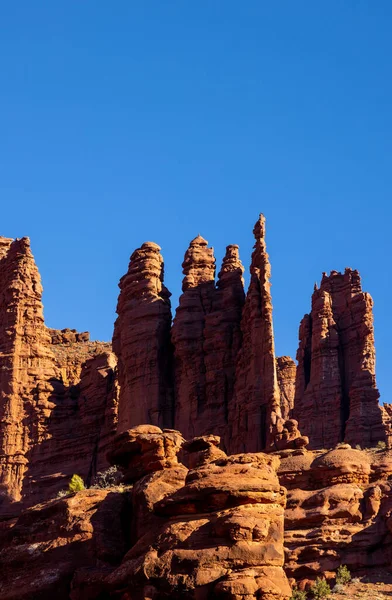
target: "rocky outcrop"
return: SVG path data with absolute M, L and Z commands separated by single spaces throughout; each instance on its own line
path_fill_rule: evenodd
M 288 576 L 303 587 L 320 576 L 334 579 L 336 570 L 342 564 L 347 565 L 351 572 L 370 573 L 372 569 L 387 568 L 391 561 L 392 539 L 391 533 L 392 487 L 389 480 L 392 469 L 392 459 L 389 453 L 372 451 L 368 452 L 353 449 L 347 444 L 341 444 L 337 449 L 327 452 L 313 452 L 301 450 L 282 455 L 279 476 L 280 482 L 288 489 L 285 516 L 285 569 Z
M 193 467 L 187 474 L 184 482 L 174 490 L 166 486 L 156 486 L 153 475 L 147 475 L 137 483 L 136 498 L 151 510 L 156 519 L 153 528 L 145 528 L 125 557 L 121 566 L 105 579 L 109 590 L 113 595 L 119 590 L 132 597 L 165 599 L 202 598 L 212 597 L 216 598 L 280 600 L 289 599 L 291 592 L 283 568 L 283 512 L 285 494 L 276 477 L 277 458 L 259 454 L 227 457 L 222 451 L 218 459 L 211 448 L 216 448 L 215 441 L 206 437 L 203 448 L 202 438 L 187 444 L 187 452 L 197 454 L 195 459 L 190 458 Z M 150 485 L 154 486 L 154 503 L 146 499 Z
M 67 497 L 38 505 L 26 511 L 8 531 L 0 532 L 0 560 L 2 567 L 0 577 L 0 597 L 5 600 L 50 600 L 54 598 L 60 600 L 84 600 L 96 598 L 95 592 L 101 588 L 103 579 L 119 564 L 127 548 L 126 523 L 130 516 L 126 493 L 114 492 L 110 490 L 86 490 Z
M 163 283 L 164 271 L 163 259 L 158 244 L 146 242 L 132 254 L 127 274 L 121 279 L 119 286 L 121 291 L 119 296 L 117 309 L 118 317 L 114 327 L 113 348 L 118 358 L 118 377 L 120 388 L 120 398 L 118 428 L 119 432 L 125 431 L 136 424 L 150 423 L 158 426 L 171 427 L 173 418 L 172 355 L 170 336 L 171 319 L 170 294 Z
M 75 471 L 88 481 L 101 468 L 106 468 L 106 446 L 116 427 L 117 399 L 117 385 L 115 380 L 116 360 L 113 354 L 103 351 L 108 345 L 90 341 L 87 332 L 80 334 L 73 330 L 58 331 L 46 328 L 43 317 L 41 280 L 27 238 L 12 240 L 0 238 L 0 491 L 0 515 L 13 514 L 28 505 L 46 500 L 62 488 Z
M 288 356 L 276 357 L 277 378 L 280 395 L 280 406 L 282 418 L 287 419 L 291 417 L 294 406 L 296 377 L 296 364 L 294 360 Z
M 324 273 L 319 290 L 316 286 L 312 299 L 312 312 L 302 320 L 299 333 L 300 341 L 297 356 L 298 362 L 294 414 L 303 433 L 307 435 L 313 448 L 328 448 L 343 440 L 363 446 L 371 446 L 385 438 L 375 379 L 375 354 L 372 307 L 373 303 L 369 294 L 362 292 L 360 278 L 357 271 L 346 269 L 344 275 L 333 270 L 329 276 Z
M 206 386 L 206 372 L 204 342 L 204 333 L 206 317 L 213 309 L 213 305 L 215 294 L 215 260 L 212 248 L 208 248 L 208 242 L 199 235 L 190 243 L 182 264 L 184 276 L 182 290 L 172 329 L 172 340 L 174 347 L 175 407 L 175 427 L 187 438 L 196 435 L 202 426 L 200 422 L 207 403 Z
M 229 411 L 229 421 L 231 425 L 230 442 L 230 450 L 251 452 L 264 450 L 273 447 L 275 425 L 280 415 L 280 397 L 277 379 L 272 318 L 272 303 L 270 289 L 270 265 L 265 242 L 265 218 L 261 214 L 254 228 L 255 243 L 250 270 L 251 278 L 242 315 L 241 327 L 243 339 L 237 362 L 233 402 Z

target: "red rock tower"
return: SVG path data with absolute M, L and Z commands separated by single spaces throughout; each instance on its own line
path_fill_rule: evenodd
M 371 296 L 363 292 L 358 271 L 347 269 L 343 274 L 332 270 L 329 276 L 323 274 L 319 290 L 316 285 L 312 298 L 312 312 L 304 317 L 300 326 L 294 416 L 298 420 L 302 432 L 309 437 L 311 448 L 329 448 L 344 440 L 352 445 L 371 446 L 385 438 L 375 378 L 375 351 L 372 307 L 373 303 Z
M 277 381 L 272 316 L 272 305 L 270 289 L 270 264 L 265 241 L 265 218 L 261 214 L 253 230 L 255 241 L 250 270 L 251 277 L 243 311 L 241 325 L 243 339 L 237 362 L 234 395 L 229 412 L 230 431 L 229 438 L 229 448 L 231 452 L 256 452 L 268 449 L 272 446 L 274 437 L 273 433 L 277 420 L 280 416 L 280 395 Z
M 175 407 L 175 428 L 179 430 L 185 438 L 197 435 L 197 431 L 203 426 L 200 420 L 206 405 L 206 370 L 204 350 L 204 331 L 206 316 L 212 311 L 215 292 L 215 261 L 213 248 L 208 248 L 208 242 L 199 235 L 190 243 L 182 264 L 184 276 L 182 287 L 183 292 L 180 298 L 172 329 L 172 340 L 174 347 Z
M 118 376 L 120 388 L 118 431 L 122 432 L 136 425 L 147 423 L 163 427 L 171 427 L 173 418 L 173 392 L 171 379 L 172 359 L 172 349 L 170 339 L 171 315 L 170 294 L 163 284 L 164 268 L 163 259 L 158 245 L 147 241 L 131 255 L 128 272 L 120 281 L 120 292 L 117 308 L 118 317 L 115 324 L 113 340 L 113 349 L 118 358 Z
M 52 388 L 49 381 L 55 374 L 54 357 L 50 350 L 51 338 L 44 324 L 42 301 L 42 288 L 39 273 L 30 249 L 29 238 L 15 239 L 0 238 L 0 476 L 3 504 L 20 500 L 23 481 L 28 461 L 26 455 L 30 447 L 32 431 L 34 435 L 34 443 L 39 443 L 45 438 L 45 420 L 51 413 L 51 405 L 49 398 Z

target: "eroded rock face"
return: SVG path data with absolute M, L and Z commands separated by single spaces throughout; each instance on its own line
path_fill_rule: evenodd
M 333 270 L 329 276 L 324 273 L 319 290 L 315 288 L 312 298 L 312 312 L 302 320 L 299 333 L 300 341 L 297 356 L 298 361 L 294 415 L 303 434 L 308 435 L 312 448 L 330 448 L 343 439 L 353 445 L 359 444 L 363 447 L 371 446 L 385 438 L 375 379 L 375 354 L 372 307 L 373 303 L 369 294 L 362 292 L 360 278 L 357 271 L 346 269 L 344 275 Z
M 207 402 L 206 389 L 206 372 L 204 346 L 204 334 L 206 315 L 212 311 L 215 292 L 215 260 L 212 248 L 208 248 L 208 242 L 199 235 L 191 243 L 186 253 L 182 264 L 184 276 L 182 287 L 183 292 L 180 298 L 172 329 L 172 339 L 174 347 L 175 401 L 175 426 L 186 438 L 197 435 L 200 425 L 200 421 Z
M 105 581 L 111 593 L 121 590 L 127 598 L 231 598 L 235 600 L 263 599 L 268 600 L 290 598 L 291 592 L 283 568 L 283 509 L 285 502 L 285 494 L 276 477 L 277 457 L 260 454 L 227 457 L 221 450 L 217 459 L 217 436 L 209 436 L 186 443 L 186 449 L 190 454 L 189 461 L 193 466 L 182 483 L 172 466 L 157 473 L 161 478 L 167 473 L 171 477 L 164 481 L 166 488 L 154 482 L 155 474 L 149 474 L 137 482 L 136 500 L 143 502 L 144 510 L 148 505 L 154 517 L 154 527 L 143 532 L 139 532 L 139 536 L 119 567 Z M 150 484 L 154 487 L 154 502 L 145 501 Z M 145 461 L 141 452 L 141 462 Z
M 51 340 L 44 323 L 41 298 L 42 288 L 39 274 L 32 255 L 28 238 L 13 240 L 0 237 L 0 433 L 0 479 L 2 491 L 2 507 L 21 499 L 21 491 L 27 463 L 26 454 L 32 441 L 32 430 L 34 430 L 34 442 L 39 441 L 45 434 L 45 420 L 50 414 L 50 387 L 48 383 L 55 374 L 54 357 L 50 349 Z
M 0 559 L 2 566 L 0 577 L 0 596 L 5 600 L 51 600 L 55 598 L 62 600 L 85 600 L 97 596 L 92 595 L 97 589 L 97 580 L 102 589 L 102 579 L 119 564 L 128 547 L 124 525 L 130 516 L 128 512 L 127 494 L 105 490 L 86 490 L 65 498 L 50 501 L 36 506 L 24 512 L 10 529 L 0 534 Z
M 133 426 L 145 423 L 150 423 L 157 426 L 171 427 L 173 419 L 172 356 L 170 337 L 171 318 L 170 293 L 163 284 L 164 272 L 163 259 L 158 245 L 152 242 L 146 242 L 131 255 L 128 272 L 121 280 L 119 286 L 121 291 L 119 296 L 117 309 L 118 317 L 114 327 L 113 348 L 118 358 L 118 375 L 120 390 L 118 432 L 125 431 Z
M 289 577 L 294 579 L 303 587 L 321 575 L 333 580 L 337 568 L 343 564 L 348 566 L 349 570 L 370 573 L 372 569 L 386 567 L 390 564 L 392 543 L 390 520 L 392 508 L 392 487 L 389 479 L 392 468 L 392 459 L 389 453 L 372 451 L 353 450 L 348 444 L 342 444 L 334 450 L 327 452 L 313 452 L 304 450 L 282 453 L 279 474 L 280 483 L 288 488 L 285 515 L 285 550 L 286 554 L 285 569 Z
M 281 415 L 283 419 L 288 419 L 292 416 L 292 412 L 294 407 L 296 376 L 296 364 L 294 360 L 288 356 L 276 357 L 277 378 L 280 395 L 280 403 Z
M 48 499 L 68 483 L 68 479 L 76 471 L 87 481 L 102 467 L 108 466 L 105 456 L 107 439 L 111 437 L 116 426 L 117 400 L 117 385 L 115 381 L 116 359 L 107 349 L 110 345 L 90 342 L 88 334 L 69 330 L 58 331 L 46 328 L 43 317 L 41 280 L 27 238 L 16 240 L 0 238 L 0 490 L 0 515 L 14 514 L 24 506 Z

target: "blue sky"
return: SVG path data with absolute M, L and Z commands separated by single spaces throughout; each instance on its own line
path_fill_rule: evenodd
M 322 272 L 349 266 L 360 269 L 364 288 L 374 297 L 378 380 L 384 401 L 392 401 L 392 386 L 389 376 L 392 331 L 390 311 L 392 292 L 391 271 L 392 41 L 392 4 L 388 1 L 280 1 L 147 1 L 59 0 L 55 2 L 22 0 L 0 6 L 0 234 L 11 237 L 29 235 L 44 284 L 45 315 L 48 326 L 89 330 L 95 339 L 111 338 L 120 276 L 126 271 L 130 253 L 146 239 L 160 243 L 165 260 L 166 280 L 176 306 L 181 284 L 181 262 L 190 239 L 200 232 L 214 246 L 219 264 L 227 244 L 238 243 L 244 264 L 248 267 L 252 244 L 252 228 L 260 211 L 267 215 L 267 241 L 273 269 L 272 283 L 277 354 L 296 354 L 299 321 L 309 308 L 311 293 Z

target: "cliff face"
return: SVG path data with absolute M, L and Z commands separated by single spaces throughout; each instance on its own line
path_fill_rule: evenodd
M 67 479 L 77 467 L 81 475 L 87 478 L 99 464 L 106 464 L 103 451 L 98 448 L 116 425 L 115 374 L 115 356 L 106 354 L 88 369 L 86 365 L 91 356 L 96 356 L 102 345 L 88 341 L 88 335 L 69 330 L 59 332 L 46 328 L 43 317 L 41 280 L 27 238 L 16 240 L 0 238 L 0 470 L 1 493 L 0 513 L 14 512 L 20 501 L 25 505 L 46 499 L 66 485 Z M 111 384 L 101 382 L 98 373 L 110 373 Z M 95 377 L 95 385 L 90 383 Z
M 375 354 L 372 307 L 372 300 L 369 294 L 362 292 L 359 272 L 346 269 L 344 275 L 333 270 L 329 276 L 324 274 L 319 289 L 315 289 L 312 299 L 312 309 L 310 314 L 305 316 L 300 327 L 300 341 L 297 356 L 298 362 L 294 414 L 303 433 L 308 434 L 312 448 L 328 448 L 343 440 L 363 446 L 374 445 L 385 436 L 375 379 Z
M 114 327 L 113 348 L 118 358 L 118 376 L 120 388 L 120 402 L 118 428 L 122 432 L 134 425 L 145 423 L 171 427 L 173 419 L 172 352 L 170 337 L 171 317 L 170 294 L 163 284 L 164 268 L 159 246 L 151 242 L 146 242 L 132 254 L 127 274 L 120 281 L 120 293 L 117 309 L 118 317 Z

